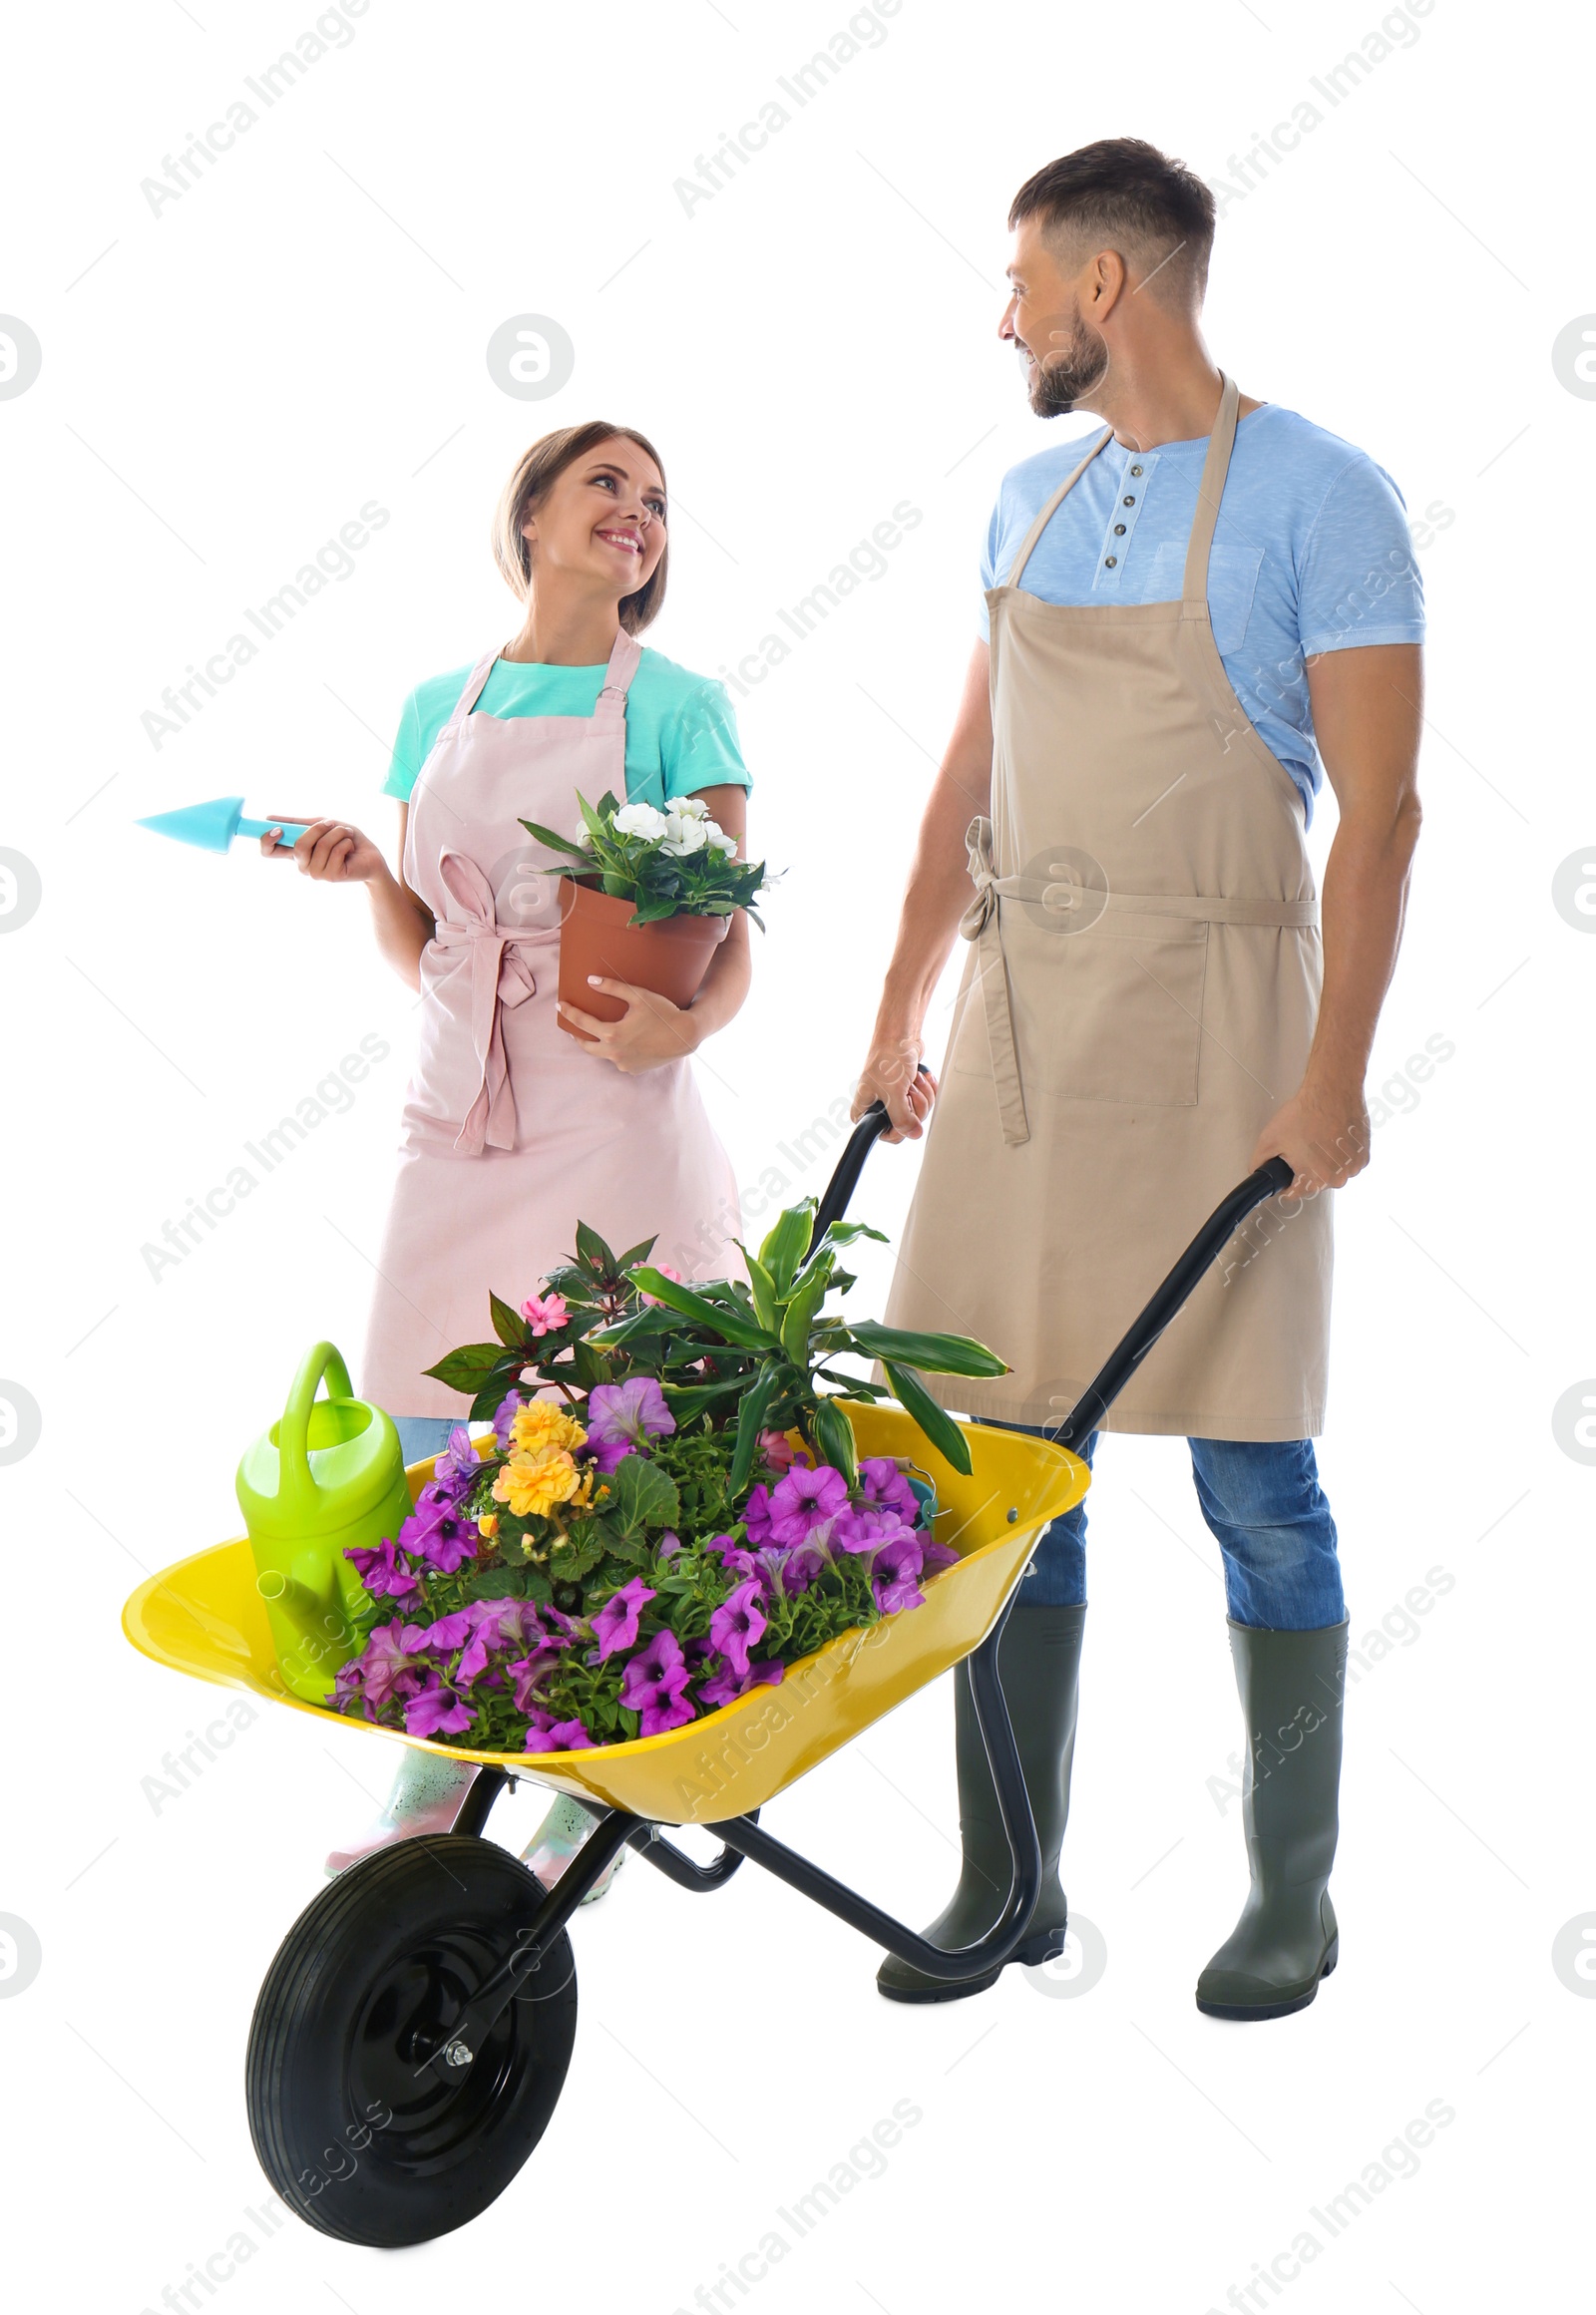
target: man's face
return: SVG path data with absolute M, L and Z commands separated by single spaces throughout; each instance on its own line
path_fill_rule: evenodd
M 1041 238 L 1037 219 L 1031 216 L 1016 226 L 1007 275 L 1012 293 L 999 323 L 999 337 L 1015 344 L 1033 413 L 1046 418 L 1075 410 L 1108 369 L 1109 355 L 1105 342 L 1082 318 L 1079 288 L 1082 273 L 1067 272 Z

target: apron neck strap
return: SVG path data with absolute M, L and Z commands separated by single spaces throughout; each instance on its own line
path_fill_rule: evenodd
M 635 637 L 619 627 L 606 667 L 604 680 L 598 695 L 593 721 L 601 727 L 624 727 L 627 691 L 640 661 L 642 647 Z
M 497 647 L 484 656 L 471 671 L 446 727 L 447 734 L 454 734 L 471 712 L 499 655 Z
M 1239 393 L 1236 381 L 1221 371 L 1222 392 L 1198 489 L 1197 506 L 1189 542 L 1182 588 L 1183 603 L 1206 610 L 1209 557 L 1236 433 Z
M 1016 587 L 1026 564 L 1050 518 L 1090 464 L 1114 436 L 1111 426 L 1098 439 L 1060 485 L 1035 518 L 1004 583 L 1008 588 Z

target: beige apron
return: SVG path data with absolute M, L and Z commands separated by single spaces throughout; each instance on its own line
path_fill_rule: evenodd
M 1111 433 L 1103 434 L 1038 514 L 1004 584 L 991 589 L 993 819 L 973 822 L 968 839 L 977 896 L 962 929 L 973 945 L 887 1314 L 890 1325 L 972 1332 L 1009 1361 L 1011 1373 L 988 1385 L 928 1377 L 941 1402 L 969 1413 L 1047 1425 L 1065 1414 L 1205 1216 L 1248 1171 L 1257 1134 L 1302 1083 L 1323 977 L 1317 906 L 1298 788 L 1249 721 L 1224 672 L 1206 604 L 1208 558 L 1235 434 L 1238 389 L 1226 378 L 1198 494 L 1180 601 L 1057 606 L 1021 589 L 1020 577 L 1048 519 Z M 1108 1430 L 1266 1441 L 1312 1436 L 1323 1427 L 1332 1270 L 1330 1198 L 1270 1202 L 1242 1229 L 1103 1421 Z

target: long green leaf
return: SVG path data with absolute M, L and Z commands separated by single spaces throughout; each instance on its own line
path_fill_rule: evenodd
M 967 1377 L 993 1377 L 1009 1371 L 1007 1364 L 985 1346 L 971 1338 L 903 1331 L 864 1321 L 850 1329 L 855 1343 L 866 1354 L 929 1371 L 949 1373 Z
M 567 853 L 587 865 L 591 865 L 591 856 L 585 848 L 572 840 L 529 820 L 521 820 L 520 824 L 539 842 L 551 848 Z
M 885 1370 L 900 1401 L 952 1466 L 965 1475 L 971 1475 L 972 1465 L 968 1441 L 957 1423 L 930 1395 L 916 1376 L 906 1368 L 884 1361 Z
M 814 1198 L 808 1198 L 782 1212 L 760 1246 L 759 1258 L 771 1277 L 778 1297 L 784 1297 L 790 1290 L 798 1268 L 808 1251 L 816 1205 Z
M 778 1333 L 780 1325 L 777 1309 L 777 1296 L 774 1281 L 761 1261 L 740 1245 L 748 1273 L 750 1292 L 755 1315 L 761 1327 L 772 1333 Z
M 728 1493 L 735 1495 L 747 1484 L 766 1410 L 782 1383 L 783 1371 L 780 1365 L 770 1362 L 762 1366 L 743 1392 L 740 1404 L 734 1452 L 727 1482 Z
M 740 1395 L 745 1387 L 747 1377 L 739 1375 L 713 1384 L 682 1385 L 662 1384 L 662 1393 L 679 1429 L 688 1426 L 717 1401 L 729 1396 Z
M 591 835 L 601 843 L 609 839 L 610 833 L 600 815 L 599 810 L 596 810 L 578 790 L 577 799 L 585 824 Z
M 823 1396 L 818 1402 L 812 1420 L 815 1438 L 825 1460 L 841 1472 L 851 1488 L 857 1481 L 857 1448 L 852 1428 L 846 1416 L 833 1398 Z
M 774 1338 L 751 1319 L 743 1321 L 721 1306 L 711 1302 L 650 1266 L 641 1266 L 633 1275 L 638 1287 L 671 1309 L 709 1329 L 731 1344 L 750 1350 L 775 1350 L 778 1346 Z
M 788 1304 L 781 1324 L 781 1343 L 783 1350 L 795 1366 L 807 1372 L 811 1327 L 830 1288 L 832 1264 L 824 1258 L 819 1265 L 809 1266 L 803 1281 Z

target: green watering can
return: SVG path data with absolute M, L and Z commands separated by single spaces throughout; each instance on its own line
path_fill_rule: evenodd
M 379 1610 L 344 1553 L 396 1537 L 412 1506 L 397 1429 L 383 1409 L 354 1397 L 346 1365 L 335 1347 L 324 1341 L 308 1350 L 296 1374 L 281 1419 L 247 1449 L 237 1468 L 236 1487 L 283 1681 L 295 1697 L 325 1704 L 337 1670 L 359 1650 Z M 330 1395 L 315 1395 L 324 1374 Z

